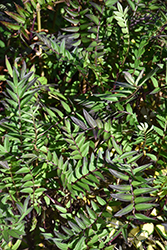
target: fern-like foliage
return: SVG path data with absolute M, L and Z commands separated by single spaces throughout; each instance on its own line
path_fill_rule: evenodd
M 17 57 L 12 68 L 6 56 L 7 73 L 4 78 L 7 82 L 3 97 L 4 112 L 0 116 L 0 142 L 0 242 L 2 249 L 15 249 L 36 248 L 77 250 L 96 249 L 127 249 L 153 247 L 164 245 L 167 236 L 165 230 L 167 218 L 166 207 L 166 123 L 167 118 L 166 87 L 166 49 L 165 44 L 166 10 L 163 4 L 162 11 L 152 10 L 152 2 L 136 1 L 120 1 L 112 0 L 91 2 L 87 1 L 71 1 L 61 4 L 40 0 L 32 0 L 23 2 L 24 8 L 16 5 L 16 12 L 7 13 L 14 21 L 9 24 L 2 22 L 10 29 L 15 30 L 21 45 L 17 47 L 15 57 L 26 41 L 33 54 L 32 61 L 26 58 L 26 63 Z M 45 18 L 46 8 L 55 8 L 53 20 L 58 20 L 58 16 L 63 19 L 58 32 L 49 28 L 43 32 L 39 32 L 31 26 L 30 34 L 25 30 L 30 28 L 30 24 L 36 25 L 34 17 L 39 4 Z M 151 9 L 149 18 L 145 15 Z M 154 7 L 159 8 L 159 3 L 156 3 Z M 36 51 L 41 48 L 41 55 Z M 31 66 L 33 60 L 36 66 Z M 162 236 L 157 239 L 158 233 Z

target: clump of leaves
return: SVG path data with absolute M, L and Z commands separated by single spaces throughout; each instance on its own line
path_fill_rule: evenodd
M 12 67 L 6 56 L 6 67 L 8 72 L 6 88 L 3 99 L 4 111 L 1 115 L 0 128 L 1 137 L 0 154 L 0 190 L 0 212 L 1 248 L 6 249 L 11 249 L 37 248 L 41 247 L 49 249 L 111 249 L 142 249 L 150 247 L 157 249 L 164 249 L 167 237 L 165 228 L 167 219 L 166 208 L 166 81 L 165 40 L 166 10 L 163 4 L 158 12 L 159 3 L 148 3 L 128 0 L 124 2 L 107 0 L 103 2 L 94 2 L 70 1 L 66 7 L 60 6 L 59 13 L 64 20 L 64 26 L 60 34 L 35 33 L 39 40 L 33 48 L 41 48 L 40 66 L 42 70 L 38 72 L 39 65 L 33 65 L 27 58 L 27 63 L 17 57 Z M 38 2 L 45 8 L 46 1 L 33 1 L 27 3 L 30 9 L 17 7 L 17 10 L 32 14 L 31 8 L 36 8 Z M 17 23 L 18 30 L 25 31 L 26 27 L 20 22 L 16 13 L 9 14 Z M 146 14 L 149 10 L 149 20 Z

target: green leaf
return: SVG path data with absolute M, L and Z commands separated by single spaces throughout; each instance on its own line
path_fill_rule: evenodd
M 68 244 L 59 242 L 55 240 L 54 241 L 54 242 L 59 249 L 64 250 L 68 250 Z
M 80 120 L 72 116 L 71 118 L 75 124 L 77 124 L 80 128 L 84 130 L 88 129 L 88 128 L 85 123 L 84 123 Z
M 11 89 L 6 88 L 7 92 L 10 96 L 8 97 L 11 97 L 13 100 L 14 101 L 17 103 L 19 102 L 19 99 L 15 93 L 10 90 Z
M 119 200 L 123 201 L 128 202 L 132 200 L 133 196 L 129 194 L 118 193 L 116 194 L 111 194 L 111 198 L 112 197 Z
M 117 7 L 120 13 L 123 13 L 123 9 L 121 4 L 118 2 L 117 3 Z
M 88 142 L 82 145 L 80 149 L 82 156 L 85 157 L 88 155 L 89 149 L 89 140 Z
M 75 141 L 79 148 L 83 146 L 81 145 L 83 145 L 85 141 L 85 136 L 84 138 L 83 133 L 79 134 L 75 139 Z
M 58 205 L 55 205 L 55 206 L 57 209 L 58 210 L 63 213 L 67 213 L 67 209 Z
M 6 55 L 5 57 L 5 61 L 8 72 L 11 77 L 13 77 L 13 71 L 9 61 Z
M 156 88 L 148 94 L 152 95 L 155 94 L 161 91 L 161 88 L 157 87 L 159 88 Z
M 99 212 L 99 207 L 96 202 L 95 203 L 92 199 L 91 201 L 92 208 L 95 212 Z
M 82 181 L 78 181 L 77 184 L 78 185 L 81 187 L 85 189 L 89 192 L 90 192 L 90 190 L 89 186 L 85 183 L 80 182 Z
M 112 138 L 112 142 L 113 146 L 117 152 L 117 153 L 121 155 L 122 153 L 122 151 L 114 139 L 115 138 Z
M 135 213 L 135 217 L 137 220 L 141 220 L 143 222 L 151 222 L 149 223 L 154 222 L 154 224 L 157 220 L 149 217 L 142 214 Z
M 87 159 L 85 158 L 84 157 L 83 162 L 82 173 L 83 175 L 87 175 L 89 172 Z
M 8 243 L 10 239 L 9 236 L 9 230 L 3 230 L 2 233 L 3 239 Z
M 85 178 L 87 178 L 91 180 L 95 183 L 99 184 L 99 180 L 92 174 L 90 174 Z
M 85 109 L 83 109 L 83 113 L 86 120 L 91 127 L 94 128 L 97 126 L 96 122 L 89 114 Z
M 86 215 L 80 214 L 80 216 L 83 221 L 85 225 L 90 226 L 91 224 L 91 223 L 90 219 L 85 216 Z
M 65 9 L 68 14 L 73 17 L 77 17 L 79 15 L 78 12 L 73 11 L 72 12 L 70 8 L 67 8 Z
M 32 187 L 34 185 L 32 181 L 29 181 L 25 182 L 22 186 L 22 188 L 27 187 Z
M 28 174 L 24 176 L 22 180 L 22 182 L 29 181 L 27 180 L 32 180 L 33 178 L 31 174 Z
M 150 167 L 151 165 L 152 164 L 147 164 L 136 168 L 132 170 L 133 174 L 135 175 L 139 172 L 141 172 Z
M 135 5 L 131 0 L 127 0 L 133 11 L 135 11 Z
M 91 155 L 89 166 L 89 171 L 91 171 L 91 172 L 95 170 L 96 169 L 94 161 L 95 157 L 93 153 Z
M 142 86 L 149 78 L 153 77 L 156 72 L 161 68 L 159 66 L 157 67 L 148 73 L 143 79 L 138 86 Z
M 156 199 L 158 197 L 142 197 L 144 196 L 135 198 L 135 200 L 134 200 L 136 204 L 144 202 L 150 202 Z
M 129 176 L 126 175 L 121 173 L 122 172 L 119 172 L 115 170 L 109 169 L 110 173 L 116 177 L 117 178 L 119 178 L 123 180 L 128 181 L 129 180 Z
M 19 23 L 24 24 L 26 20 L 25 18 L 13 12 L 11 12 L 5 11 L 5 13 L 11 17 Z
M 133 157 L 127 161 L 127 164 L 129 164 L 137 161 L 143 154 L 142 152 L 141 154 L 139 154 Z
M 5 137 L 4 142 L 4 147 L 7 152 L 10 152 L 10 145 L 8 137 Z
M 86 227 L 82 220 L 80 219 L 76 216 L 75 215 L 75 220 L 81 229 L 82 228 L 84 231 L 86 228 Z
M 153 161 L 157 161 L 157 157 L 153 154 L 147 153 L 145 154 L 153 160 Z
M 159 86 L 157 79 L 153 77 L 151 77 L 151 79 L 155 88 L 158 88 Z
M 20 30 L 20 25 L 18 25 L 8 22 L 4 21 L 0 21 L 0 23 L 1 23 L 9 29 L 18 30 Z
M 22 99 L 20 103 L 20 107 L 22 108 L 31 100 L 35 93 L 34 91 L 30 91 L 32 92 L 28 94 L 28 93 L 27 91 L 27 96 L 26 96 L 23 98 Z M 36 92 L 39 90 L 35 90 Z
M 161 224 L 156 225 L 156 229 L 158 232 L 163 238 L 167 240 L 167 234 L 166 225 L 167 224 L 163 225 L 165 223 L 161 223 Z M 164 250 L 162 247 L 160 248 Z
M 130 191 L 131 190 L 131 186 L 129 185 L 109 185 L 109 187 L 111 187 L 113 189 L 120 191 Z
M 148 210 L 151 209 L 156 206 L 159 206 L 159 204 L 144 203 L 143 203 L 141 204 L 139 204 L 135 205 L 135 209 L 138 211 L 144 210 Z
M 79 21 L 78 19 L 74 19 L 66 17 L 64 17 L 67 21 L 75 25 L 76 25 L 80 22 Z
M 21 174 L 30 172 L 29 168 L 25 167 L 23 167 L 17 171 L 16 174 Z
M 42 85 L 46 85 L 47 83 L 47 78 L 45 77 L 39 77 L 38 80 L 41 84 Z M 32 75 L 32 72 L 31 73 Z
M 105 3 L 105 4 L 107 7 L 111 7 L 119 0 L 107 0 Z
M 69 235 L 72 236 L 73 236 L 74 232 L 73 234 L 73 231 L 68 228 L 67 228 L 63 226 L 61 226 L 64 232 Z
M 96 220 L 97 217 L 94 211 L 92 210 L 86 205 L 86 208 L 88 213 L 91 219 L 92 218 L 94 220 Z
M 125 78 L 129 84 L 134 85 L 135 85 L 135 80 L 134 79 L 129 72 L 123 72 L 125 76 Z
M 26 209 L 26 212 L 25 210 L 22 214 L 21 212 L 21 217 L 19 218 L 19 222 L 20 222 L 29 214 L 30 214 L 33 209 L 33 207 L 29 207 L 31 208 Z
M 16 7 L 18 13 L 24 18 L 28 15 L 28 12 L 20 6 L 15 3 L 14 3 Z
M 81 44 L 81 40 L 76 41 L 78 42 L 73 43 L 73 46 L 77 47 Z
M 131 105 L 128 103 L 126 106 L 127 113 L 128 112 L 131 114 L 133 114 L 133 111 Z
M 82 250 L 85 246 L 85 239 L 87 239 L 83 236 L 82 236 L 76 245 L 74 249 L 75 250 Z
M 65 53 L 65 39 L 63 39 L 60 45 L 60 54 L 61 52 L 64 57 Z
M 98 196 L 96 196 L 96 198 L 99 204 L 102 206 L 106 205 L 106 201 L 100 197 Z
M 91 20 L 97 25 L 99 25 L 99 19 L 97 18 L 98 17 L 92 14 L 86 14 L 85 16 Z
M 94 235 L 91 239 L 92 240 L 88 241 L 87 245 L 90 246 L 92 246 L 92 244 L 97 243 L 99 238 L 98 235 Z
M 136 87 L 137 86 L 139 82 L 143 75 L 145 69 L 144 67 L 138 76 L 135 82 Z
M 22 242 L 21 238 L 20 240 L 19 238 L 12 247 L 12 250 L 17 250 Z
M 0 75 L 0 81 L 6 81 L 7 79 L 5 75 Z
M 163 136 L 164 135 L 164 131 L 154 125 L 154 130 L 161 136 Z
M 68 57 L 66 58 L 70 61 L 74 59 L 71 53 L 67 50 L 65 50 L 65 55 L 63 56 Z M 73 37 L 75 38 L 79 36 L 78 34 L 74 34 Z
M 131 212 L 133 209 L 133 204 L 131 204 L 129 205 L 117 212 L 114 216 L 116 217 L 120 217 Z
M 64 109 L 69 113 L 71 112 L 71 109 L 68 104 L 61 100 L 61 103 Z
M 39 187 L 39 189 L 38 187 L 35 191 L 35 195 L 36 194 L 40 195 L 38 194 L 42 195 L 43 192 L 46 191 L 46 188 Z
M 72 32 L 78 32 L 79 31 L 79 27 L 68 27 L 66 28 L 62 28 L 63 31 Z
M 31 188 L 25 188 L 23 189 L 19 192 L 26 193 L 30 193 L 28 194 L 33 193 L 33 189 Z M 31 178 L 32 178 L 32 177 L 31 176 Z
M 51 45 L 53 50 L 59 54 L 60 52 L 60 47 L 59 46 L 55 41 L 51 40 Z
M 89 2 L 90 4 L 102 14 L 103 11 L 102 10 L 101 6 L 94 2 Z
M 0 153 L 4 154 L 8 152 L 6 150 L 1 144 L 0 146 Z
M 154 191 L 158 189 L 155 188 L 139 188 L 134 190 L 134 195 L 138 196 L 139 195 L 149 193 L 155 192 Z
M 69 1 L 71 6 L 75 9 L 78 9 L 79 5 L 79 2 L 77 1 L 73 1 L 71 0 Z
M 26 73 L 26 64 L 24 60 L 23 63 L 21 71 L 21 78 L 22 80 L 20 81 L 25 81 L 24 77 Z M 34 72 L 29 72 L 28 74 L 30 77 L 33 73 Z M 20 84 L 20 82 L 18 86 L 22 85 Z
M 68 221 L 69 226 L 76 232 L 79 233 L 83 230 L 80 228 L 74 223 L 70 221 Z
M 119 157 L 120 159 L 124 159 L 130 157 L 128 156 L 132 156 L 137 153 L 135 152 L 137 151 L 129 151 L 131 152 L 127 152 L 123 154 L 120 156 Z

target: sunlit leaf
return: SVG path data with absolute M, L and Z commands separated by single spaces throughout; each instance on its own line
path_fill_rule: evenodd
M 131 212 L 133 209 L 133 204 L 131 204 L 129 205 L 117 212 L 114 216 L 116 217 L 120 217 Z
M 99 25 L 99 19 L 97 18 L 98 17 L 92 14 L 86 14 L 86 18 L 87 17 L 93 21 L 96 25 Z
M 146 193 L 144 194 L 148 193 L 151 193 L 155 191 L 157 189 L 155 188 L 139 188 L 134 190 L 134 193 L 136 196 L 139 195 Z
M 151 209 L 156 206 L 158 206 L 158 204 L 146 203 L 143 203 L 135 205 L 135 209 L 138 211 Z
M 13 71 L 10 63 L 6 55 L 5 57 L 6 67 L 7 67 L 9 75 L 12 77 L 13 77 Z
M 122 173 L 112 169 L 109 169 L 110 173 L 116 177 L 121 179 L 127 181 L 129 180 L 129 176 L 126 175 Z
M 127 201 L 127 202 L 132 200 L 133 196 L 129 194 L 118 193 L 116 194 L 111 194 L 111 198 L 112 197 L 119 200 L 123 201 Z
M 129 185 L 109 185 L 109 187 L 111 187 L 113 189 L 120 191 L 130 191 L 131 190 L 131 186 Z
M 97 125 L 95 120 L 90 116 L 88 112 L 84 109 L 83 111 L 84 115 L 85 118 L 89 125 L 93 128 L 95 128 Z
M 156 222 L 156 219 L 146 216 L 142 214 L 135 213 L 135 215 L 136 219 L 140 220 L 144 222 Z
M 96 196 L 96 198 L 100 205 L 104 206 L 105 204 L 106 206 L 106 201 L 105 200 L 98 196 Z
M 11 17 L 19 23 L 20 23 L 24 24 L 26 20 L 25 18 L 13 12 L 6 11 L 5 13 Z
M 57 205 L 54 206 L 58 209 L 56 210 L 58 210 L 63 213 L 67 213 L 67 209 L 61 206 Z
M 10 29 L 16 30 L 20 30 L 20 25 L 15 24 L 8 22 L 4 21 L 0 21 L 3 25 Z
M 80 22 L 79 21 L 78 19 L 74 19 L 66 17 L 64 17 L 66 20 L 75 25 L 76 25 Z
M 62 28 L 63 31 L 72 32 L 78 32 L 79 31 L 79 27 L 65 27 L 67 28 Z
M 72 116 L 71 118 L 74 122 L 76 124 L 81 128 L 84 130 L 88 129 L 87 128 L 86 124 L 80 120 Z
M 113 147 L 114 147 L 117 152 L 117 153 L 121 155 L 122 154 L 122 150 L 121 149 L 114 139 L 112 138 Z
M 92 218 L 94 221 L 97 217 L 94 211 L 87 206 L 86 207 L 87 211 L 91 219 Z
M 75 232 L 80 233 L 82 229 L 80 228 L 74 223 L 70 221 L 68 221 L 69 226 L 75 231 Z

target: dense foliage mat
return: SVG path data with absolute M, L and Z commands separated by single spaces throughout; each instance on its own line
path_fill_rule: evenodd
M 128 249 L 167 249 L 167 100 L 167 65 L 166 56 L 167 6 L 164 1 L 127 0 L 87 1 L 78 0 L 66 1 L 30 0 L 17 3 L 0 4 L 1 17 L 0 38 L 1 64 L 1 76 L 0 140 L 0 249 L 59 249 L 63 250 Z

